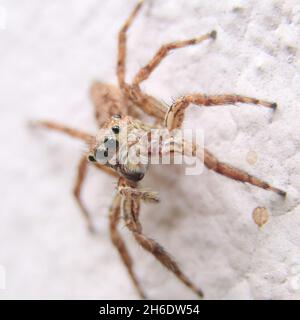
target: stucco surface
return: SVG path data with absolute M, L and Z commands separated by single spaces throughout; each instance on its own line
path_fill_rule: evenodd
M 207 0 L 147 1 L 129 33 L 128 52 L 128 81 L 152 56 L 162 43 L 188 38 L 216 29 L 219 35 L 216 41 L 173 52 L 143 85 L 143 89 L 170 104 L 177 97 L 185 93 L 202 92 L 207 94 L 238 93 L 278 102 L 279 107 L 275 114 L 269 109 L 252 106 L 230 106 L 205 109 L 193 106 L 187 112 L 185 127 L 204 129 L 206 146 L 221 159 L 248 171 L 287 191 L 286 199 L 267 191 L 233 181 L 207 170 L 198 176 L 186 176 L 183 169 L 176 166 L 152 168 L 142 185 L 160 192 L 161 204 L 142 206 L 142 221 L 146 233 L 157 240 L 175 257 L 185 273 L 203 288 L 207 299 L 296 299 L 300 298 L 300 214 L 299 201 L 300 179 L 300 89 L 300 5 L 298 0 L 277 1 L 273 0 L 227 0 L 213 3 Z M 45 118 L 55 120 L 96 133 L 92 107 L 88 94 L 90 84 L 95 79 L 115 83 L 116 46 L 117 32 L 136 2 L 130 0 L 42 1 L 28 1 L 2 0 L 0 4 L 7 13 L 7 26 L 0 31 L 0 107 L 1 169 L 0 252 L 0 271 L 5 272 L 5 289 L 0 289 L 0 299 L 15 298 L 138 298 L 109 239 L 107 214 L 116 181 L 91 167 L 84 190 L 84 200 L 91 212 L 99 233 L 94 237 L 88 233 L 72 195 L 77 165 L 84 148 L 79 142 L 59 134 L 29 129 L 26 123 L 31 119 Z M 196 297 L 134 242 L 123 225 L 121 229 L 136 262 L 135 269 L 148 296 L 152 298 L 194 298 Z M 267 207 L 271 215 L 268 223 L 260 230 L 252 220 L 252 211 L 259 206 Z M 250 165 L 248 153 L 257 155 L 257 163 Z

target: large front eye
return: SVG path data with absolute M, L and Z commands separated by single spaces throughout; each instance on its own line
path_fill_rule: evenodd
M 101 163 L 102 164 L 107 164 L 108 160 L 108 150 L 106 149 L 98 149 L 96 152 L 96 158 L 97 162 Z
M 110 138 L 111 139 L 106 139 L 104 140 L 104 144 L 107 149 L 112 151 L 116 151 L 117 143 L 118 142 L 114 139 Z
M 112 138 L 105 138 L 104 141 L 104 149 L 103 147 L 96 150 L 96 159 L 99 163 L 103 164 L 107 164 L 110 159 L 116 154 L 118 145 L 118 141 Z

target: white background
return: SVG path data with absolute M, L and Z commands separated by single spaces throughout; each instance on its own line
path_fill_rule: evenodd
M 142 221 L 146 233 L 161 243 L 177 260 L 184 271 L 204 290 L 207 299 L 235 298 L 254 299 L 300 299 L 300 218 L 299 214 L 300 166 L 300 128 L 299 112 L 300 90 L 300 5 L 298 0 L 277 1 L 273 0 L 231 0 L 214 2 L 207 0 L 148 1 L 129 32 L 128 57 L 128 81 L 151 57 L 161 44 L 174 40 L 188 38 L 217 29 L 218 40 L 172 53 L 143 85 L 143 89 L 168 103 L 184 93 L 201 92 L 209 94 L 238 93 L 278 102 L 279 108 L 274 116 L 269 109 L 252 106 L 231 106 L 206 109 L 193 106 L 189 109 L 186 119 L 186 127 L 205 129 L 205 144 L 222 160 L 244 169 L 286 190 L 289 196 L 284 200 L 275 194 L 233 181 L 207 170 L 200 176 L 184 176 L 184 171 L 178 167 L 153 168 L 142 184 L 160 192 L 161 204 L 142 206 Z M 2 0 L 0 4 L 7 9 L 7 27 L 0 31 L 0 111 L 0 134 L 1 138 L 0 177 L 0 263 L 6 270 L 6 290 L 0 290 L 0 298 L 138 298 L 118 255 L 109 240 L 107 214 L 116 181 L 91 168 L 84 192 L 84 199 L 91 211 L 99 234 L 93 237 L 88 233 L 72 195 L 77 164 L 84 148 L 82 144 L 62 135 L 41 130 L 30 130 L 26 123 L 31 119 L 52 119 L 96 133 L 92 106 L 88 95 L 90 83 L 95 79 L 115 83 L 116 46 L 117 32 L 136 2 L 131 0 L 41 1 Z M 152 298 L 194 298 L 196 297 L 136 244 L 122 224 L 121 230 L 136 261 L 135 269 L 148 296 Z M 253 221 L 252 212 L 256 206 L 267 206 L 271 220 L 260 230 Z M 248 152 L 256 152 L 258 162 L 251 166 L 247 161 Z

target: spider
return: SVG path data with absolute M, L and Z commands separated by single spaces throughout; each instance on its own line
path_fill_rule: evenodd
M 143 233 L 143 229 L 139 219 L 140 201 L 159 202 L 157 193 L 140 189 L 139 184 L 147 172 L 149 163 L 131 163 L 127 158 L 128 153 L 121 151 L 126 147 L 130 149 L 141 141 L 141 137 L 146 135 L 151 141 L 151 128 L 165 128 L 170 131 L 181 128 L 185 111 L 190 104 L 204 107 L 219 106 L 241 103 L 258 105 L 275 110 L 278 104 L 240 95 L 231 94 L 213 95 L 195 94 L 185 95 L 177 99 L 169 106 L 142 91 L 140 87 L 141 83 L 146 80 L 170 51 L 189 46 L 199 44 L 210 39 L 215 40 L 218 32 L 213 31 L 196 38 L 163 44 L 150 61 L 137 72 L 131 84 L 125 81 L 126 61 L 126 43 L 128 30 L 143 5 L 143 1 L 139 1 L 122 27 L 118 36 L 118 49 L 117 70 L 118 86 L 99 82 L 93 83 L 90 91 L 92 100 L 95 107 L 95 115 L 99 128 L 99 132 L 96 136 L 58 123 L 47 121 L 37 121 L 36 125 L 65 133 L 72 137 L 83 140 L 88 145 L 88 150 L 80 160 L 76 182 L 74 189 L 74 195 L 89 228 L 93 232 L 93 226 L 89 214 L 82 201 L 81 196 L 82 185 L 86 176 L 89 163 L 97 168 L 118 179 L 117 189 L 109 211 L 110 231 L 111 240 L 117 249 L 122 260 L 135 287 L 141 298 L 147 298 L 134 271 L 132 259 L 118 229 L 118 225 L 121 219 L 132 234 L 136 241 L 184 284 L 200 297 L 203 297 L 203 291 L 186 276 L 175 261 L 160 244 Z M 203 162 L 207 168 L 232 179 L 272 191 L 282 196 L 286 193 L 264 181 L 228 164 L 220 162 L 214 155 L 203 147 Z M 148 125 L 141 120 L 141 114 L 145 113 L 155 119 L 154 125 Z M 169 150 L 160 149 L 160 156 L 165 152 L 177 153 L 173 139 Z M 130 142 L 121 138 L 124 131 L 128 136 L 132 136 Z M 121 154 L 125 157 L 125 161 L 121 162 L 116 158 Z M 193 145 L 190 156 L 195 155 L 195 146 Z M 115 158 L 114 163 L 106 160 Z

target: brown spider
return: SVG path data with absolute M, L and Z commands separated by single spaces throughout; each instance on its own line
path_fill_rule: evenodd
M 118 229 L 119 220 L 123 218 L 127 227 L 132 233 L 137 242 L 146 250 L 155 256 L 159 262 L 178 277 L 182 282 L 199 296 L 203 296 L 202 290 L 197 286 L 182 272 L 177 264 L 163 248 L 154 240 L 144 234 L 139 219 L 140 200 L 158 202 L 158 197 L 155 193 L 138 189 L 138 183 L 144 176 L 148 167 L 148 163 L 132 163 L 128 158 L 128 153 L 121 151 L 126 147 L 130 149 L 141 141 L 141 137 L 146 135 L 149 142 L 151 139 L 151 128 L 166 128 L 170 131 L 181 128 L 185 111 L 190 104 L 207 107 L 243 103 L 259 105 L 275 110 L 278 104 L 234 94 L 209 96 L 201 94 L 194 94 L 182 96 L 169 107 L 153 97 L 141 91 L 140 84 L 150 76 L 153 71 L 171 50 L 197 44 L 209 39 L 215 39 L 217 33 L 214 31 L 193 39 L 172 42 L 162 46 L 153 57 L 135 76 L 131 85 L 125 82 L 126 50 L 126 34 L 135 17 L 142 6 L 143 1 L 139 1 L 120 31 L 118 39 L 118 52 L 117 73 L 119 86 L 96 82 L 91 86 L 91 95 L 95 108 L 95 114 L 100 130 L 96 137 L 90 134 L 49 121 L 38 121 L 37 124 L 44 127 L 62 132 L 86 142 L 88 146 L 88 152 L 80 160 L 74 194 L 90 230 L 94 230 L 89 215 L 80 198 L 82 184 L 86 176 L 88 162 L 111 175 L 118 178 L 118 187 L 109 212 L 111 240 L 116 247 L 140 296 L 145 299 L 145 295 L 133 270 L 133 263 Z M 211 153 L 203 147 L 203 162 L 206 167 L 232 179 L 251 184 L 264 189 L 273 191 L 280 195 L 285 197 L 285 192 L 237 168 L 221 162 Z M 141 114 L 140 110 L 155 118 L 156 122 L 154 126 L 147 125 L 138 119 Z M 177 153 L 173 139 L 168 152 L 161 147 L 159 153 Z M 196 148 L 193 144 L 189 156 L 194 156 Z M 121 139 L 124 131 L 130 139 Z M 150 155 L 152 151 L 147 149 L 146 155 Z M 126 160 L 120 163 L 120 155 Z M 114 162 L 106 161 L 115 158 Z M 185 144 L 185 140 L 180 142 Z

